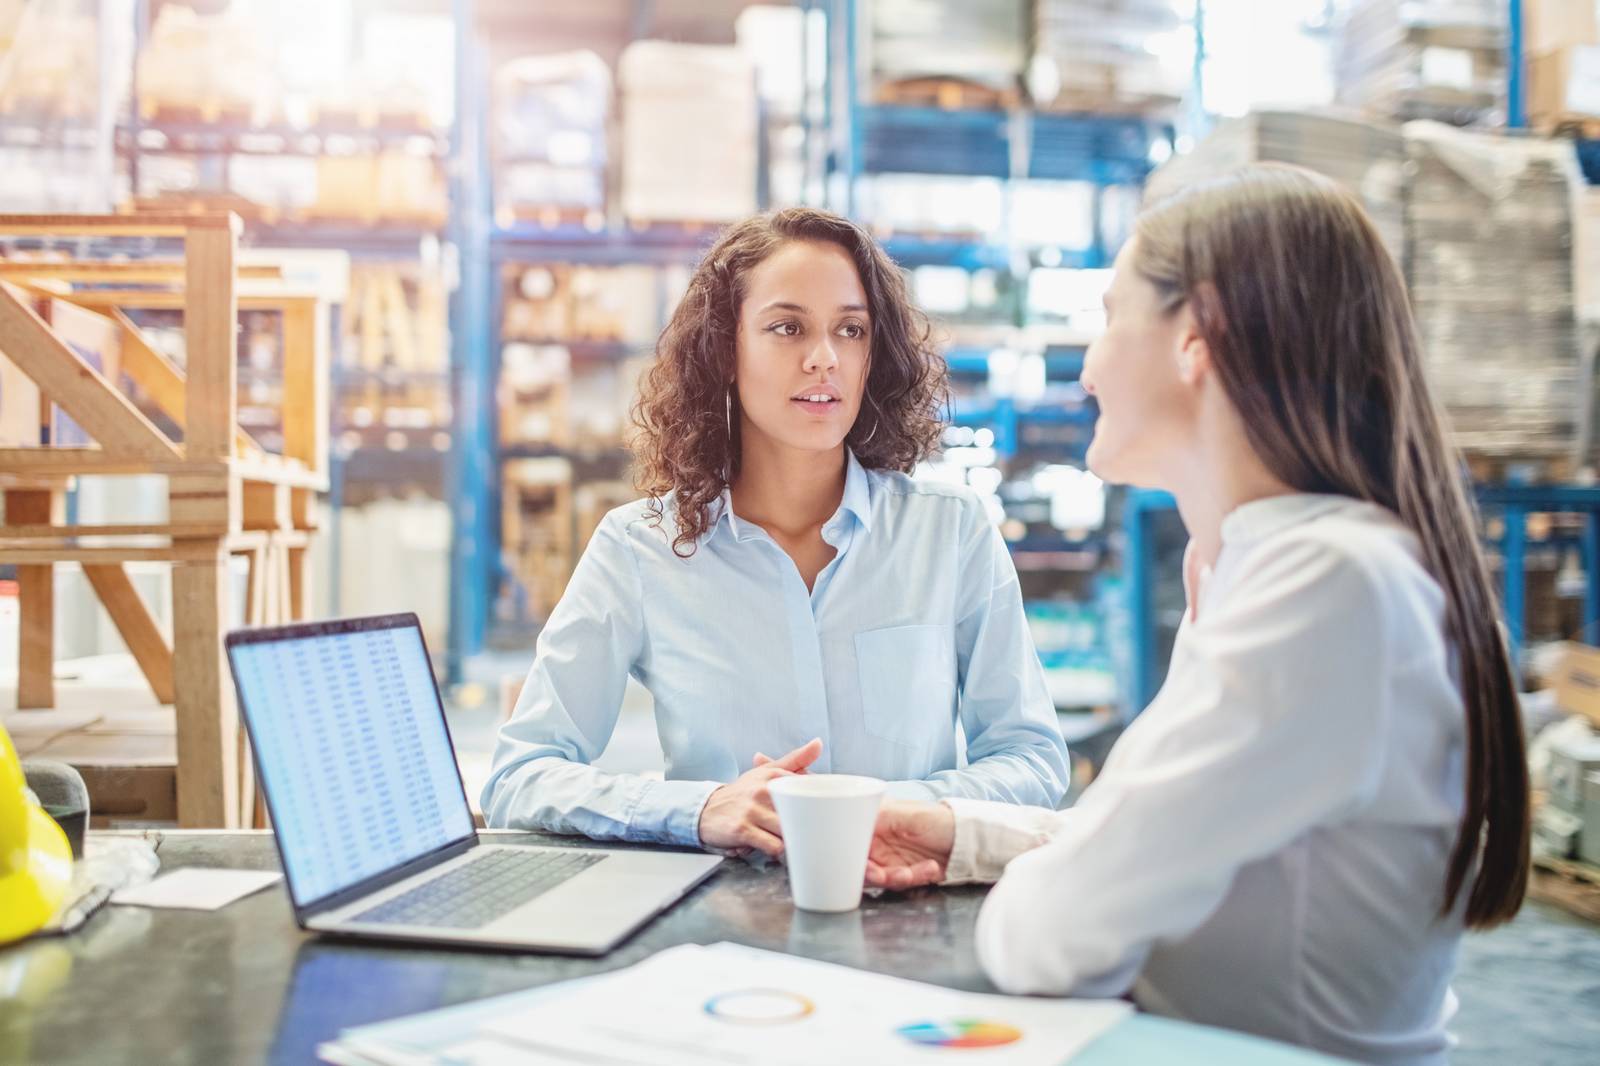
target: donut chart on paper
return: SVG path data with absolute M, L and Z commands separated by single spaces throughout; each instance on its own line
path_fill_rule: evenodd
M 812 1014 L 816 1006 L 808 997 L 787 990 L 764 988 L 752 988 L 721 993 L 707 1000 L 703 1008 L 706 1014 L 728 1023 L 757 1026 L 782 1024 L 797 1021 Z
M 1021 1040 L 1023 1032 L 1011 1025 L 978 1019 L 956 1019 L 941 1021 L 923 1021 L 899 1027 L 896 1034 L 919 1046 L 955 1049 L 974 1049 L 1004 1046 Z

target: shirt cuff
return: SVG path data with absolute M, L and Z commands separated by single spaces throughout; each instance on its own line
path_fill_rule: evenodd
M 999 879 L 1007 863 L 1019 855 L 1047 843 L 1057 812 L 1041 808 L 1017 806 L 960 798 L 946 798 L 940 801 L 952 811 L 955 821 L 951 855 L 946 867 L 945 885 L 991 883 Z
M 699 834 L 700 816 L 709 797 L 720 786 L 720 782 L 683 780 L 649 780 L 628 820 L 629 839 L 650 840 L 665 844 L 698 848 L 702 846 Z

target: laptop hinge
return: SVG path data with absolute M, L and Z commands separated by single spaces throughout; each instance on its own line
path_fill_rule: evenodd
M 302 924 L 317 915 L 338 909 L 465 853 L 479 843 L 476 831 L 469 836 L 419 857 L 401 866 L 379 873 L 333 895 L 322 899 L 304 908 L 297 908 L 299 918 Z

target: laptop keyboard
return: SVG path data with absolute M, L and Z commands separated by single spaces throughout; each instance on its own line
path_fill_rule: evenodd
M 608 856 L 585 850 L 508 848 L 484 852 L 468 863 L 354 916 L 353 921 L 459 929 L 479 929 L 567 880 Z

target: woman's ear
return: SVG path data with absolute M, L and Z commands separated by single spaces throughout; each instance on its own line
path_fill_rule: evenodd
M 1209 347 L 1186 307 L 1182 312 L 1177 340 L 1177 350 L 1176 359 L 1179 376 L 1186 385 L 1196 386 L 1211 369 L 1211 355 Z
M 1186 384 L 1195 385 L 1212 369 L 1212 353 L 1206 337 L 1226 333 L 1226 327 L 1222 317 L 1220 297 L 1214 285 L 1208 282 L 1202 282 L 1196 286 L 1179 311 L 1178 352 L 1178 371 Z

